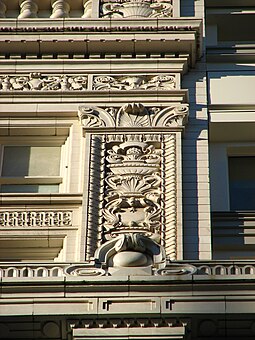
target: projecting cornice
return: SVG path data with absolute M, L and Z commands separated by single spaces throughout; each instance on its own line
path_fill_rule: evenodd
M 189 54 L 190 64 L 194 65 L 196 61 L 201 55 L 202 27 L 202 20 L 186 18 L 186 19 L 171 19 L 147 19 L 143 21 L 139 19 L 106 20 L 102 19 L 87 20 L 67 19 L 50 20 L 50 19 L 27 20 L 5 19 L 0 20 L 1 39 L 0 46 L 1 53 L 10 54 L 23 52 L 24 55 L 34 53 L 34 54 L 55 53 L 80 53 L 89 55 L 99 53 L 102 55 L 111 53 L 118 54 L 162 54 Z M 10 36 L 10 33 L 23 33 L 23 36 L 17 35 Z

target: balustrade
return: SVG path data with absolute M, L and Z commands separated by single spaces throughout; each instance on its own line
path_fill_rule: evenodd
M 93 276 L 102 275 L 104 271 L 97 268 L 97 270 L 88 263 L 53 263 L 55 264 L 43 263 L 38 264 L 36 263 L 0 263 L 0 277 L 17 278 L 34 278 L 63 277 L 71 275 L 80 276 Z M 232 278 L 236 276 L 243 276 L 253 278 L 255 274 L 255 261 L 250 261 L 208 261 L 204 262 L 198 261 L 188 261 L 172 262 L 163 269 L 162 270 L 166 272 L 163 276 L 167 276 L 176 273 L 176 268 L 184 265 L 187 267 L 190 265 L 197 269 L 192 275 L 199 276 L 213 276 L 220 280 L 221 276 Z M 172 263 L 175 267 L 170 267 Z
M 67 1 L 61 0 L 52 0 L 52 16 L 51 14 L 50 18 L 65 18 L 69 17 L 70 6 L 69 5 Z
M 5 18 L 6 9 L 6 5 L 2 2 L 4 1 L 0 1 L 0 18 Z
M 7 227 L 43 227 L 41 226 L 47 227 L 72 226 L 72 211 L 6 211 L 4 212 L 0 212 L 0 228 Z
M 37 5 L 33 0 L 22 0 L 24 1 L 20 1 L 20 13 L 18 17 L 18 19 L 35 18 L 37 17 L 38 6 Z
M 111 0 L 78 0 L 74 1 L 64 0 L 47 0 L 43 1 L 33 0 L 21 0 L 17 3 L 11 0 L 0 0 L 0 18 L 11 18 L 15 13 L 19 13 L 18 19 L 38 18 L 37 17 L 54 19 L 59 18 L 67 18 L 72 17 L 86 19 L 93 17 L 96 18 L 109 18 L 107 17 L 116 18 L 158 18 L 156 17 L 168 18 L 173 16 L 173 0 L 123 0 L 119 1 Z M 46 11 L 48 12 L 48 17 L 45 16 Z

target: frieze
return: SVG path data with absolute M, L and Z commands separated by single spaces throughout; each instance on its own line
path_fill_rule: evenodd
M 0 91 L 81 91 L 87 89 L 87 76 L 83 75 L 43 75 L 37 72 L 33 72 L 28 75 L 6 75 L 0 76 Z
M 176 88 L 176 79 L 174 75 L 154 75 L 150 76 L 140 75 L 118 76 L 113 76 L 103 75 L 101 76 L 94 77 L 93 82 L 93 90 L 171 90 Z
M 65 227 L 72 226 L 72 211 L 6 211 L 4 212 L 0 212 L 0 227 L 58 227 Z

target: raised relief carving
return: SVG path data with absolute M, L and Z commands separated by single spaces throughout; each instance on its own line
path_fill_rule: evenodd
M 88 107 L 83 107 L 81 108 L 80 109 L 78 115 L 81 122 L 84 127 L 100 127 L 105 126 L 105 125 L 104 121 L 97 116 L 98 111 L 92 108 Z
M 15 91 L 81 91 L 87 89 L 87 76 L 65 75 L 43 75 L 40 73 L 35 72 L 30 74 L 27 76 L 0 76 L 0 91 L 7 91 L 11 90 Z
M 137 76 L 100 76 L 94 77 L 93 82 L 93 90 L 170 90 L 176 88 L 176 79 L 174 75 L 167 75 L 147 76 L 139 75 Z
M 173 7 L 172 0 L 123 0 L 118 2 L 111 0 L 101 0 L 101 16 L 106 17 L 118 18 L 122 17 L 127 18 L 138 18 L 149 17 L 153 18 L 160 17 L 173 17 Z
M 188 115 L 188 104 L 176 104 L 169 107 L 146 107 L 140 103 L 128 103 L 120 107 L 110 107 L 104 108 L 80 106 L 79 111 L 79 116 L 85 130 L 95 129 L 102 132 L 108 128 L 116 128 L 115 133 L 91 135 L 91 145 L 90 172 L 97 177 L 97 184 L 88 201 L 89 210 L 87 227 L 89 238 L 86 248 L 89 252 L 89 256 L 93 256 L 92 251 L 97 246 L 94 257 L 96 262 L 108 270 L 111 275 L 118 272 L 120 274 L 135 267 L 139 268 L 141 275 L 151 275 L 153 268 L 164 268 L 166 264 L 165 248 L 170 259 L 175 261 L 177 252 L 177 199 L 176 136 L 179 127 L 183 127 Z M 149 132 L 152 127 L 173 128 L 171 133 L 162 132 L 154 133 Z M 93 193 L 100 188 L 102 195 Z M 97 206 L 97 210 L 93 212 L 90 207 Z M 99 146 L 94 143 L 97 139 L 101 141 Z M 97 171 L 93 171 L 95 163 Z M 103 217 L 97 211 L 103 212 Z M 160 272 L 156 275 L 166 275 Z M 130 128 L 131 133 L 126 132 Z
M 0 228 L 3 227 L 46 227 L 67 226 L 72 226 L 72 211 L 6 211 L 4 212 L 0 212 Z
M 153 237 L 149 237 L 141 233 L 128 233 L 126 232 L 104 243 L 97 249 L 95 253 L 95 258 L 101 263 L 105 263 L 108 267 L 119 268 L 147 267 L 153 266 L 157 268 L 164 268 L 166 259 L 164 250 L 162 246 L 158 243 L 159 240 L 154 241 Z M 115 271 L 110 270 L 111 274 Z
M 155 234 L 159 234 L 161 208 L 159 203 L 160 197 L 160 186 L 161 182 L 160 173 L 160 150 L 156 150 L 154 146 L 143 142 L 133 141 L 126 141 L 126 142 L 115 145 L 109 150 L 106 159 L 108 162 L 108 166 L 109 171 L 106 177 L 107 187 L 106 203 L 104 211 L 106 235 L 112 236 L 123 231 L 136 231 L 143 232 L 149 235 Z
M 109 127 L 131 127 L 136 128 L 159 127 L 180 127 L 186 124 L 188 117 L 188 104 L 179 104 L 164 108 L 160 107 L 152 107 L 146 108 L 140 103 L 128 103 L 119 108 L 112 107 L 104 109 L 96 107 L 88 107 L 83 105 L 79 107 L 79 116 L 83 125 L 85 128 L 102 127 L 102 126 Z

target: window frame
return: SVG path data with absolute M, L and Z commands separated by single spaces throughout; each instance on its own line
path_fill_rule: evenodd
M 58 194 L 62 192 L 64 180 L 64 176 L 65 158 L 65 143 L 69 136 L 19 136 L 15 137 L 11 137 L 1 138 L 0 141 L 0 194 L 11 194 L 9 193 L 21 194 L 32 193 L 28 191 L 16 192 L 6 192 L 2 191 L 1 186 L 4 185 L 46 185 L 55 184 L 59 186 Z M 44 175 L 40 176 L 22 176 L 18 177 L 6 176 L 2 176 L 2 170 L 4 154 L 4 148 L 8 146 L 17 146 L 56 147 L 60 147 L 60 159 L 59 176 L 50 176 Z M 51 194 L 50 191 L 45 194 Z

